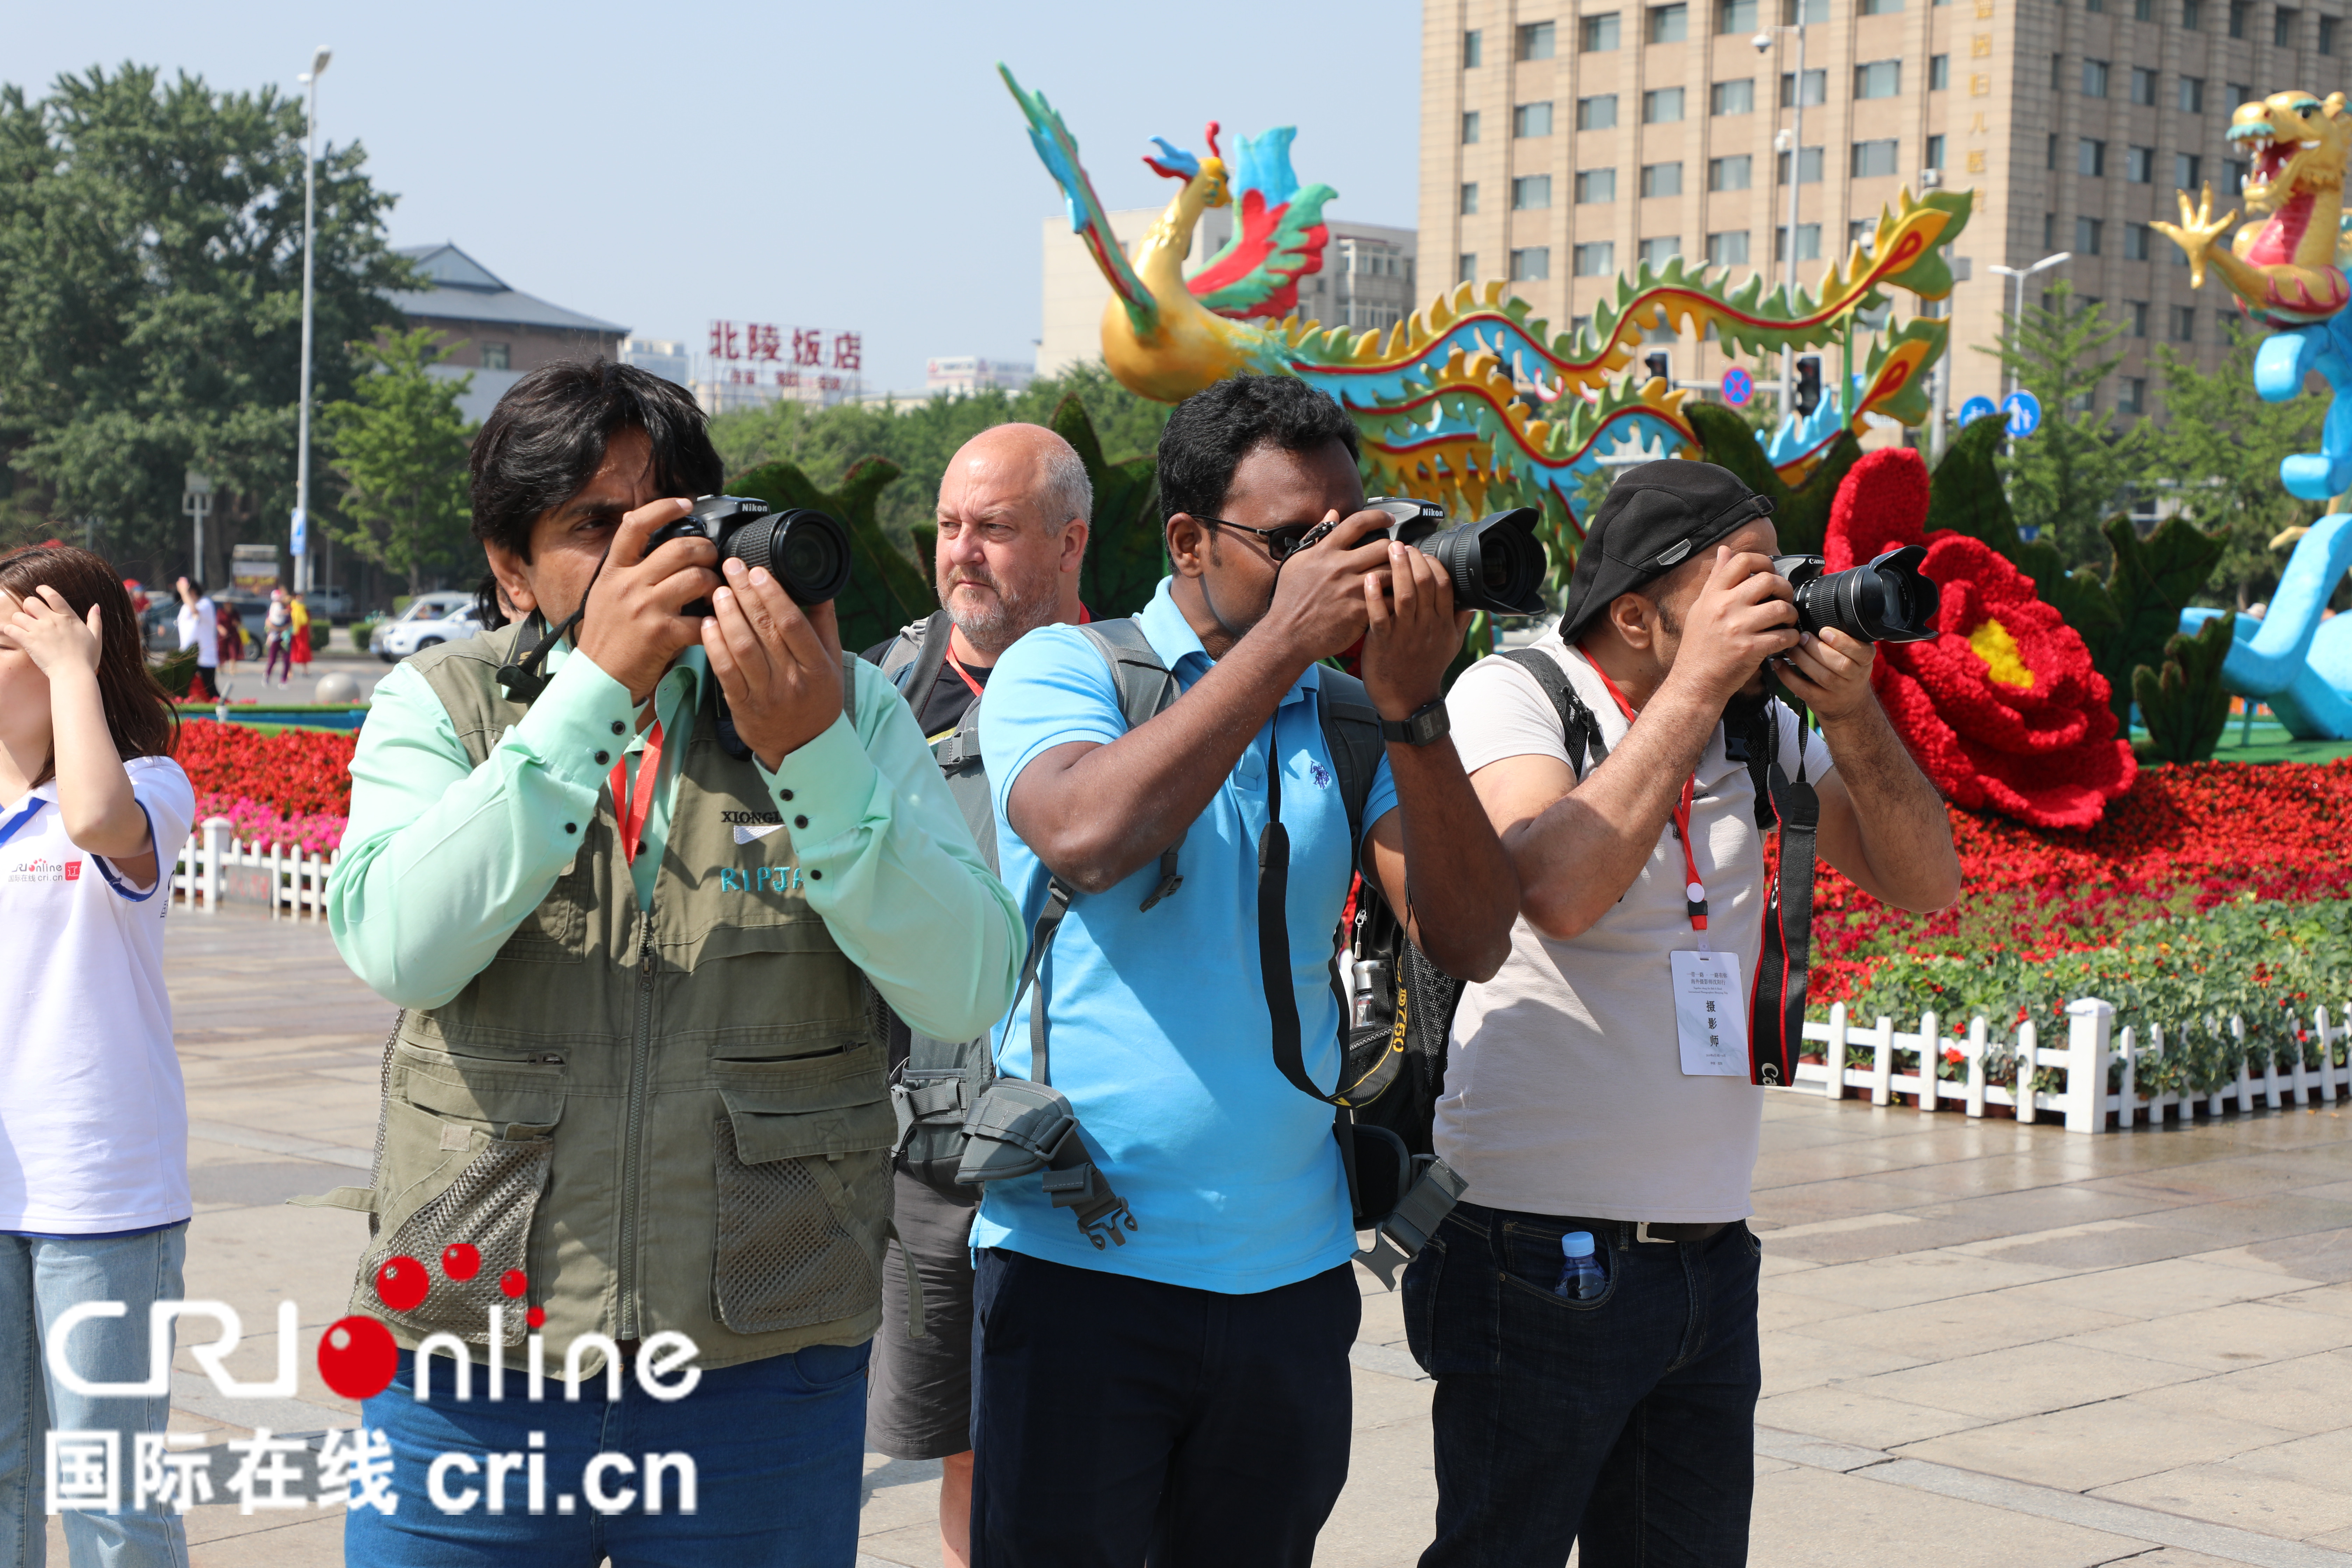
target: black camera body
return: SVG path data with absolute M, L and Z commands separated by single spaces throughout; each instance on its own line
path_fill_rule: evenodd
M 1834 574 L 1826 574 L 1824 558 L 1817 555 L 1775 556 L 1772 569 L 1792 585 L 1801 630 L 1817 636 L 1826 626 L 1861 641 L 1906 643 L 1927 640 L 1937 635 L 1934 623 L 1940 603 L 1938 585 L 1920 570 L 1927 552 L 1924 547 L 1914 545 L 1884 552 L 1866 564 Z
M 1435 503 L 1411 498 L 1372 497 L 1366 501 L 1365 509 L 1381 512 L 1392 519 L 1384 535 L 1428 553 L 1448 574 L 1457 606 L 1497 615 L 1522 616 L 1540 614 L 1546 608 L 1541 591 L 1548 573 L 1548 551 L 1533 531 L 1539 514 L 1535 508 L 1519 508 L 1491 514 L 1474 522 L 1447 527 L 1447 512 Z M 1307 535 L 1301 546 L 1314 544 L 1338 525 L 1321 525 Z
M 765 568 L 796 604 L 805 606 L 832 601 L 848 585 L 852 558 L 848 533 L 841 522 L 824 512 L 805 508 L 773 511 L 767 501 L 755 498 L 713 495 L 696 498 L 690 513 L 656 531 L 648 542 L 646 554 L 671 539 L 706 537 L 717 546 L 721 560 L 739 559 L 751 568 Z M 699 600 L 684 606 L 685 615 L 698 617 L 711 614 L 710 601 Z

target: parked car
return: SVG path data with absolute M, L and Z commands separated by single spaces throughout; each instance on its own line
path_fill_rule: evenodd
M 177 618 L 181 605 L 176 595 L 154 595 L 149 607 L 140 616 L 143 645 L 150 651 L 171 653 L 178 651 Z
M 473 595 L 465 592 L 448 591 L 420 595 L 398 616 L 379 626 L 371 638 L 370 650 L 384 662 L 393 663 L 429 647 L 478 635 L 482 628 L 475 615 Z

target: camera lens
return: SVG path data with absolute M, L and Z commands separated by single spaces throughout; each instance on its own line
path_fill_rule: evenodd
M 1923 547 L 1910 546 L 1884 552 L 1864 565 L 1822 576 L 1821 557 L 1780 557 L 1774 568 L 1792 583 L 1801 629 L 1817 634 L 1826 626 L 1864 642 L 1906 642 L 1925 640 L 1935 636 L 1933 622 L 1940 603 L 1938 586 L 1919 569 L 1927 554 Z
M 1449 573 L 1458 606 L 1503 615 L 1534 614 L 1541 610 L 1540 589 L 1549 562 L 1544 544 L 1533 535 L 1534 510 L 1522 508 L 1453 528 L 1412 542 L 1431 555 Z
M 743 561 L 747 566 L 767 568 L 795 603 L 805 605 L 829 602 L 846 587 L 851 576 L 851 553 L 845 528 L 830 515 L 814 510 L 793 509 L 746 525 L 728 542 L 727 552 Z

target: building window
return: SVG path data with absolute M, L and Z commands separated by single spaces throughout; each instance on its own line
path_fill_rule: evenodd
M 1577 104 L 1577 129 L 1583 131 L 1594 131 L 1614 128 L 1617 123 L 1617 98 L 1613 93 L 1580 99 Z
M 1550 175 L 1515 176 L 1511 181 L 1512 206 L 1514 210 L 1538 210 L 1550 207 Z
M 2050 89 L 2054 92 L 2062 90 L 2064 79 L 2063 54 L 2053 54 L 2050 58 Z
M 1742 35 L 1753 33 L 1760 18 L 1759 0 L 1717 0 L 1716 32 L 1722 35 Z
M 1580 47 L 1583 53 L 1613 51 L 1619 47 L 1620 31 L 1619 13 L 1612 12 L 1583 17 L 1580 25 Z
M 1927 137 L 1923 167 L 1940 171 L 1945 165 L 1946 138 L 1939 133 Z
M 1858 14 L 1864 16 L 1895 14 L 1903 10 L 1902 0 L 1859 0 Z
M 2044 213 L 2042 220 L 2042 246 L 2045 251 L 2054 249 L 2056 245 L 2056 220 L 2054 213 Z
M 2224 178 L 2223 186 L 2225 192 L 2231 193 L 2242 191 L 2250 173 L 2249 165 L 2242 160 L 2228 159 L 2223 161 Z
M 1717 116 L 1736 115 L 1752 112 L 1754 106 L 1754 82 L 1753 78 L 1715 82 L 1711 88 L 1711 113 Z
M 1749 236 L 1747 230 L 1708 234 L 1706 237 L 1706 260 L 1710 266 L 1731 267 L 1748 265 L 1749 251 Z
M 1576 277 L 1607 276 L 1614 272 L 1613 242 L 1603 241 L 1580 244 L 1573 247 L 1573 267 Z
M 2143 377 L 2127 377 L 2122 379 L 2118 407 L 2121 412 L 2136 416 L 2147 413 L 2147 380 Z
M 2146 224 L 2126 221 L 2124 230 L 2125 251 L 2124 258 L 2128 260 L 2146 261 L 2149 258 L 2150 229 Z
M 2177 153 L 2175 159 L 2175 184 L 2179 191 L 2193 193 L 2197 191 L 2201 182 L 2201 155 Z
M 1822 148 L 1809 147 L 1801 150 L 1798 166 L 1799 184 L 1821 183 L 1822 175 Z M 1790 153 L 1782 152 L 1776 155 L 1776 184 L 1784 185 L 1789 183 Z
M 2252 89 L 2243 84 L 2232 82 L 2225 85 L 2225 106 L 2234 106 L 2254 100 L 2255 96 Z
M 2105 9 L 2105 0 L 2084 0 L 2084 8 L 2088 11 L 2094 13 L 2104 13 Z
M 1686 41 L 1688 29 L 1687 4 L 1675 3 L 1650 7 L 1647 14 L 1647 41 L 1652 44 L 1663 44 Z
M 2137 21 L 2149 21 L 2154 20 L 2155 0 L 2133 0 L 2133 10 L 2134 19 Z
M 2178 82 L 2177 105 L 2179 110 L 2193 113 L 2203 113 L 2205 79 L 2182 76 Z
M 1881 60 L 1859 65 L 1854 68 L 1853 96 L 1858 100 L 1874 100 L 1899 96 L 1902 66 L 1899 60 Z
M 2045 149 L 2045 169 L 2054 171 L 2058 166 L 2058 150 L 2060 139 L 2057 133 L 2053 132 L 2047 135 Z
M 2148 323 L 2149 307 L 2146 301 L 2126 301 L 2125 306 L 2128 336 L 2137 339 L 2145 339 L 2148 334 Z
M 479 344 L 479 367 L 485 370 L 506 371 L 510 368 L 510 345 L 504 342 L 485 342 Z
M 1829 0 L 1781 0 L 1781 21 L 1783 26 L 1808 25 L 1828 21 L 1830 10 Z
M 1513 133 L 1516 138 L 1548 138 L 1552 132 L 1552 102 L 1547 101 L 1517 105 L 1513 109 Z
M 1462 47 L 1462 66 L 1466 69 L 1478 68 L 1482 62 L 1482 31 L 1474 29 L 1465 31 L 1463 35 Z
M 2246 26 L 2249 5 L 2242 0 L 2229 0 L 2227 10 L 2227 36 L 2234 39 L 2241 39 L 2246 37 Z
M 1580 205 L 1605 204 L 1614 201 L 1616 171 L 1612 168 L 1579 171 L 1575 176 L 1574 191 L 1576 203 Z
M 2078 216 L 2075 226 L 2074 251 L 2077 255 L 2100 255 L 2104 226 L 2103 220 Z
M 1640 258 L 1643 264 L 1655 270 L 1663 269 L 1668 261 L 1680 254 L 1679 238 L 1646 238 L 1640 242 Z
M 1802 106 L 1809 107 L 1823 104 L 1826 100 L 1826 68 L 1804 71 L 1801 88 Z M 1781 73 L 1780 105 L 1784 108 L 1796 105 L 1801 93 L 1796 73 Z
M 1682 192 L 1682 163 L 1673 162 L 1643 165 L 1640 176 L 1641 194 L 1644 198 L 1678 196 Z
M 2082 61 L 2081 80 L 2081 91 L 2085 96 L 2101 99 L 2108 97 L 2109 61 L 2086 58 Z
M 2336 42 L 2338 17 L 2323 16 L 2318 19 L 2317 35 L 2317 51 L 2319 55 L 2332 57 L 2336 53 Z
M 1475 253 L 1460 253 L 1457 258 L 1456 283 L 1471 283 L 1476 281 L 1478 258 Z
M 2201 0 L 2181 0 L 2180 25 L 2186 30 L 2199 30 L 2201 24 Z
M 1545 280 L 1549 279 L 1549 247 L 1538 247 L 1510 250 L 1510 279 L 1514 281 Z
M 1463 216 L 1475 216 L 1479 210 L 1478 199 L 1479 188 L 1475 182 L 1467 182 L 1461 184 L 1460 211 Z
M 2134 146 L 2126 149 L 2126 177 L 2128 184 L 2152 184 L 2155 152 L 2150 148 Z
M 1820 255 L 1821 224 L 1799 224 L 1796 232 L 1796 258 L 1800 260 L 1817 260 Z M 1779 262 L 1787 260 L 1789 227 L 1782 226 L 1776 229 L 1774 260 Z
M 1569 333 L 1572 342 L 1581 342 L 1589 332 L 1591 325 L 1591 317 L 1588 315 L 1573 316 L 1570 319 Z
M 2076 168 L 2078 175 L 2085 177 L 2105 177 L 2106 144 L 2105 141 L 2081 137 L 2078 141 Z
M 1752 174 L 1752 156 L 1747 153 L 1710 159 L 1708 168 L 1708 189 L 1717 192 L 1751 189 Z
M 1854 142 L 1851 150 L 1851 176 L 1856 178 L 1893 175 L 1897 172 L 1897 141 L 1894 139 L 1879 139 Z
M 1462 116 L 1461 141 L 1465 144 L 1477 143 L 1480 140 L 1480 115 L 1478 111 L 1465 111 Z
M 2130 82 L 2130 100 L 2134 105 L 2153 107 L 2157 100 L 2157 73 L 2153 70 L 2142 68 L 2132 68 Z
M 1516 58 L 1520 61 L 1549 59 L 1555 57 L 1556 25 L 1549 21 L 1519 25 L 1516 32 Z M 1613 14 L 1609 19 L 1613 26 Z
M 2282 48 L 2293 48 L 2295 43 L 2295 28 L 2300 16 L 2300 10 L 2282 6 L 2275 9 L 2273 15 L 2273 46 Z
M 2189 342 L 2194 341 L 2195 311 L 2193 307 L 2177 305 L 2170 307 L 2170 339 L 2178 342 Z
M 1930 58 L 1928 75 L 1928 85 L 1931 91 L 1948 89 L 1949 81 L 1949 55 L 1937 55 Z
M 1684 117 L 1684 89 L 1677 87 L 1646 90 L 1643 95 L 1643 118 L 1644 123 L 1669 123 L 1682 121 Z

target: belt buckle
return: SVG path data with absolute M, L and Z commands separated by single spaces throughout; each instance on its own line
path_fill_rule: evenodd
M 1654 1237 L 1650 1233 L 1651 1222 L 1639 1220 L 1636 1224 L 1636 1244 L 1654 1243 L 1674 1245 L 1672 1238 L 1661 1236 Z

